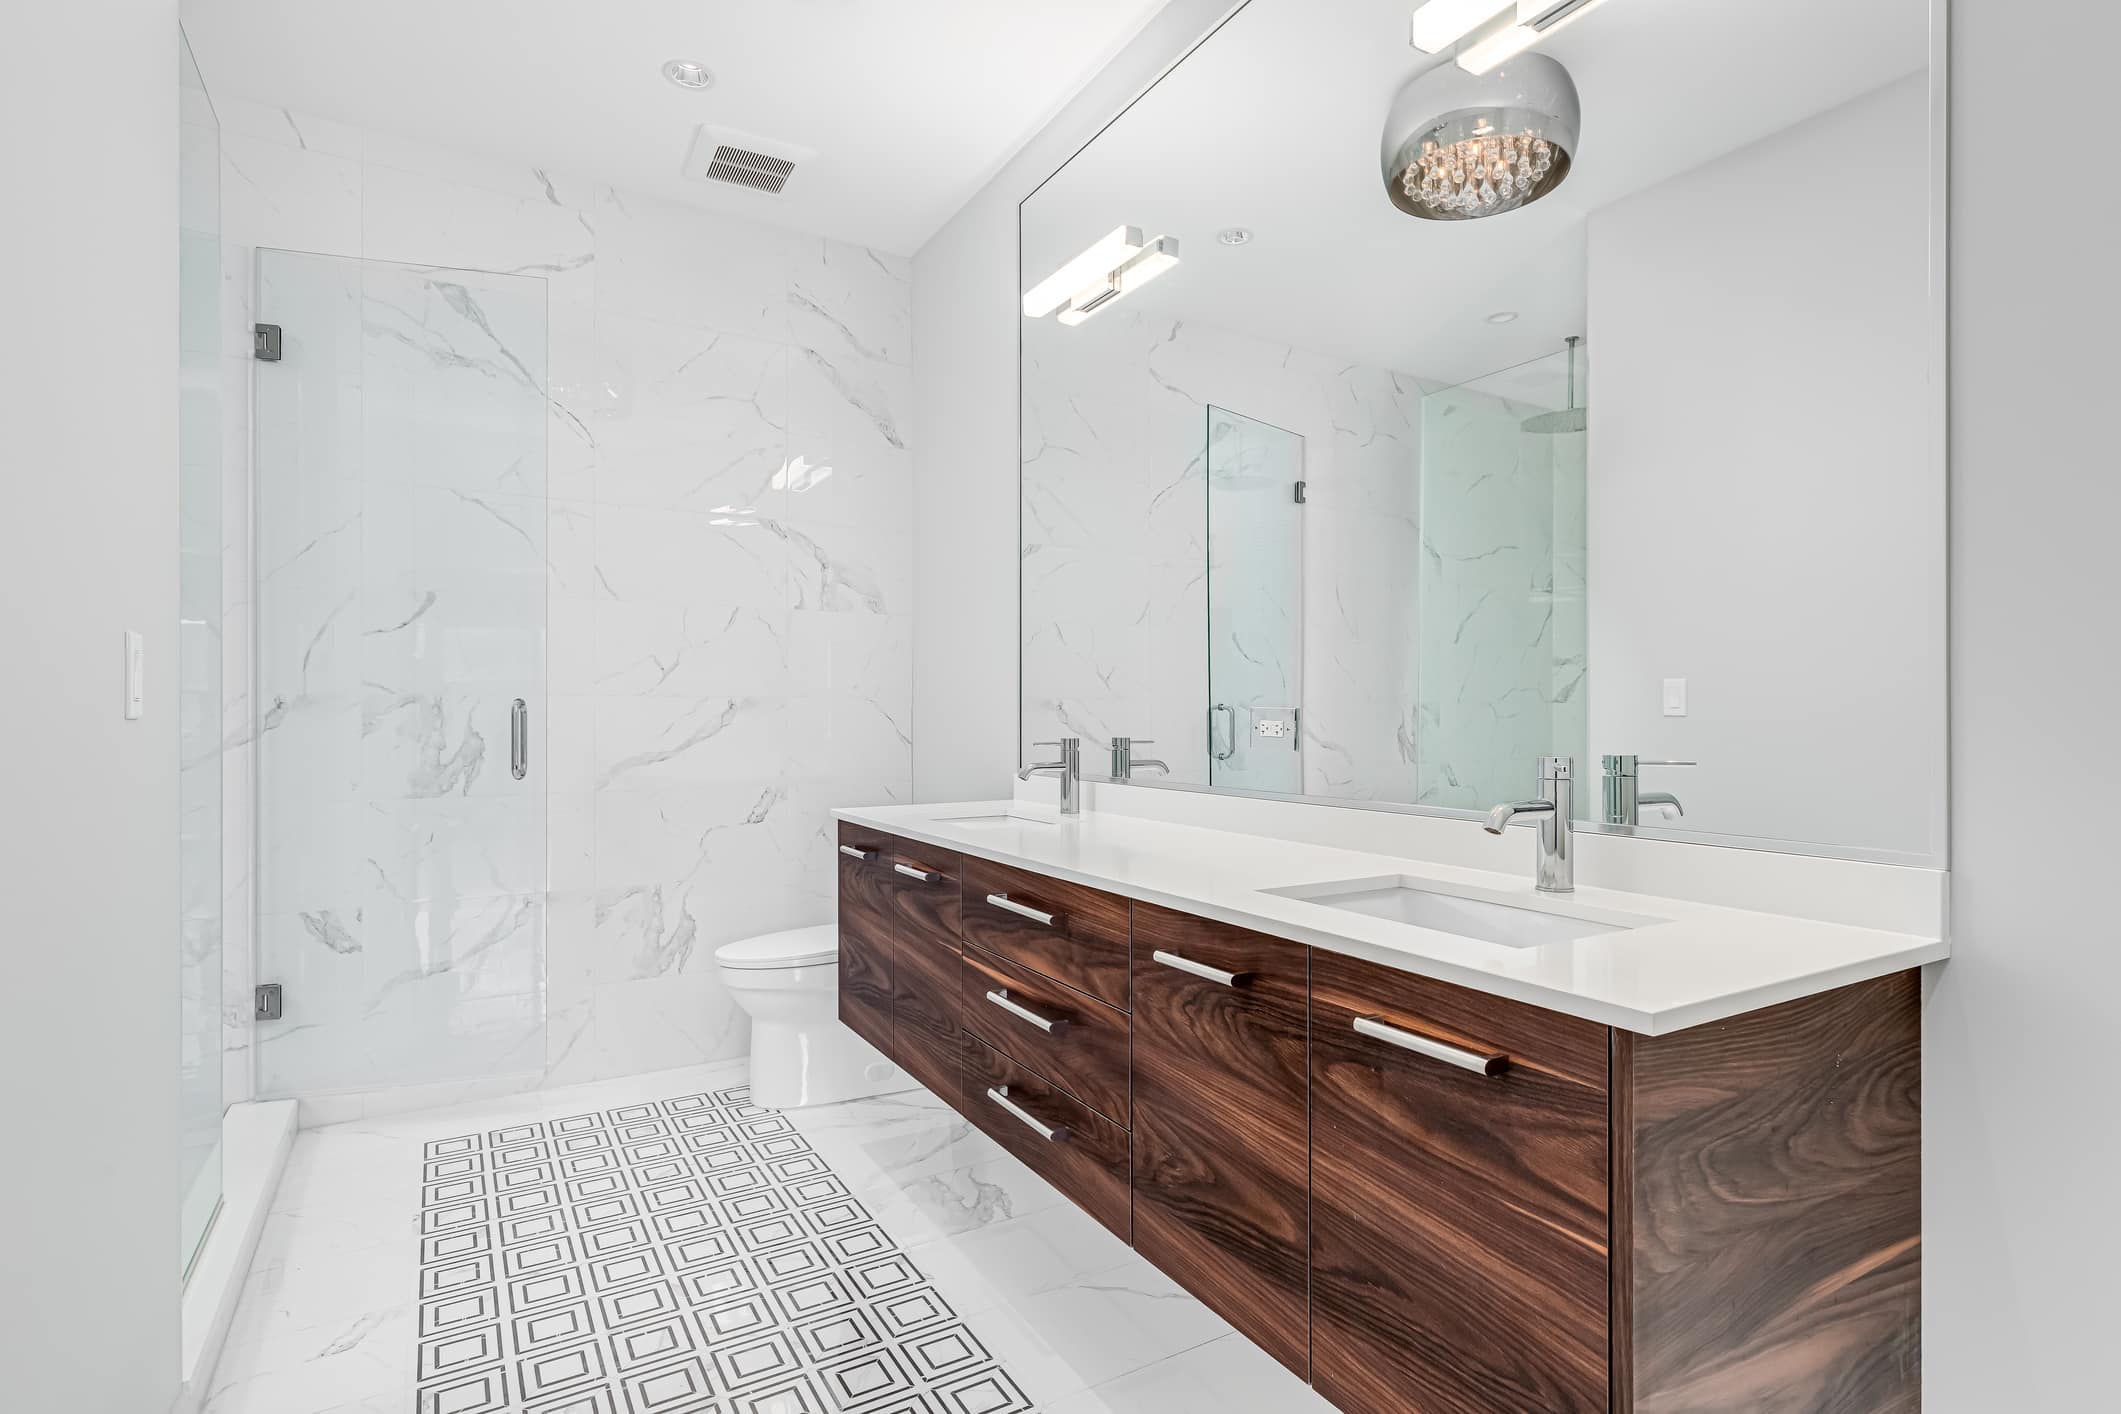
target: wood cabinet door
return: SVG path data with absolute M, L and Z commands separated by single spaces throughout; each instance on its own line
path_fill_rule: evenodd
M 1609 1031 L 1602 1026 L 1321 951 L 1312 956 L 1312 1383 L 1349 1414 L 1601 1414 L 1609 1408 Z M 1434 1055 L 1439 1045 L 1461 1056 L 1503 1057 L 1497 1074 L 1461 1068 Z
M 868 828 L 841 821 L 838 836 L 839 1019 L 888 1056 L 893 1054 L 892 1023 L 893 983 L 893 837 Z
M 1309 1130 L 1306 1071 L 1308 948 L 1138 902 L 1133 911 L 1135 1245 L 1141 1253 L 1300 1377 L 1309 1376 L 1308 1281 Z

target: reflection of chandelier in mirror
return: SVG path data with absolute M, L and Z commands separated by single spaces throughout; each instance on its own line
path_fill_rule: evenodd
M 1524 54 L 1490 73 L 1476 76 L 1450 65 L 1419 74 L 1399 90 L 1388 115 L 1382 140 L 1382 166 L 1387 195 L 1401 211 L 1424 219 L 1448 221 L 1478 219 L 1518 209 L 1549 194 L 1567 178 L 1578 141 L 1581 108 L 1573 81 L 1561 63 L 1542 55 Z

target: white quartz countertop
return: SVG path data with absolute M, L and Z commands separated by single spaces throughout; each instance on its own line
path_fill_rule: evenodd
M 1648 1035 L 1661 1035 L 1948 958 L 1946 940 L 1584 886 L 1568 896 L 1543 896 L 1524 878 L 1403 857 L 1092 811 L 1066 818 L 1020 800 L 839 809 L 839 819 L 947 849 Z M 1638 926 L 1533 948 L 1495 944 L 1269 892 L 1330 882 L 1399 877 L 1453 894 L 1601 923 L 1636 921 Z

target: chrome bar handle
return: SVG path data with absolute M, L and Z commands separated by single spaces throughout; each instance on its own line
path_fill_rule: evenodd
M 1047 1018 L 1012 1000 L 1004 989 L 988 991 L 984 996 L 988 1002 L 1050 1035 L 1057 1035 L 1068 1026 L 1066 1018 Z
M 1211 754 L 1216 761 L 1230 761 L 1237 754 L 1237 712 L 1235 707 L 1225 704 L 1216 704 L 1211 710 Z M 1227 750 L 1217 748 L 1214 741 L 1214 719 L 1215 714 L 1227 714 L 1227 732 L 1225 738 L 1229 744 Z
M 1357 1017 L 1352 1028 L 1360 1034 L 1449 1065 L 1492 1078 L 1501 1075 L 1509 1066 L 1508 1056 L 1500 1054 L 1483 1053 L 1456 1047 L 1420 1034 L 1387 1025 L 1371 1017 Z
M 937 873 L 923 870 L 901 863 L 894 865 L 895 872 L 923 883 L 935 883 L 943 876 Z
M 528 707 L 524 698 L 516 698 L 511 706 L 511 750 L 510 757 L 512 778 L 519 781 L 526 778 L 528 771 Z
M 843 855 L 864 863 L 872 861 L 877 858 L 878 851 L 872 850 L 863 850 L 853 846 L 843 844 L 839 846 L 839 852 Z
M 1237 987 L 1249 980 L 1250 974 L 1224 971 L 1169 952 L 1159 950 L 1152 953 L 1153 960 L 1157 963 L 1227 987 Z
M 988 894 L 986 900 L 989 904 L 1020 916 L 1047 927 L 1055 927 L 1057 922 L 1057 914 L 1039 910 L 1011 900 L 1006 894 Z
M 1067 1138 L 1068 1132 L 1065 1126 L 1049 1126 L 1038 1119 L 1009 1098 L 1007 1086 L 997 1088 L 989 1087 L 985 1093 L 989 1100 L 1002 1108 L 1049 1142 L 1062 1142 Z

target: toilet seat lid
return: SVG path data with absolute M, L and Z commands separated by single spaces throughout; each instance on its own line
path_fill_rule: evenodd
M 837 963 L 838 957 L 838 932 L 836 924 L 826 923 L 726 943 L 716 950 L 715 957 L 720 966 L 748 970 L 761 970 Z

